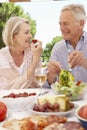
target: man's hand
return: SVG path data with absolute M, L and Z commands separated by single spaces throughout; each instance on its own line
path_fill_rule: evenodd
M 72 52 L 71 52 L 68 58 L 69 63 L 71 68 L 75 68 L 74 67 L 79 65 L 80 66 L 84 66 L 85 57 L 84 57 L 83 53 L 77 50 L 76 50 Z
M 61 69 L 61 66 L 59 62 L 54 61 L 50 61 L 48 65 L 48 72 L 47 79 L 49 84 L 51 84 L 56 81 L 56 77 L 57 77 Z

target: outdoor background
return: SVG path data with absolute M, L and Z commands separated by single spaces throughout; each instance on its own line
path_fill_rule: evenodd
M 87 0 L 75 0 L 77 1 L 71 0 L 61 0 L 63 1 L 59 0 L 61 1 L 45 2 L 38 2 L 22 3 L 17 3 L 23 7 L 24 11 L 25 12 L 30 14 L 32 18 L 36 20 L 37 25 L 37 29 L 36 36 L 34 37 L 41 39 L 43 42 L 43 47 L 45 47 L 47 42 L 50 42 L 53 38 L 54 37 L 60 35 L 61 35 L 61 34 L 58 22 L 59 22 L 59 20 L 60 12 L 63 7 L 64 6 L 71 3 L 73 4 L 77 3 L 82 4 L 84 5 L 86 12 L 87 10 Z M 85 27 L 86 29 L 87 31 L 87 23 Z
M 0 3 L 0 47 L 1 49 L 4 45 L 5 46 L 2 40 L 2 31 L 8 18 L 12 16 L 12 15 L 16 15 L 28 18 L 31 24 L 31 32 L 34 38 L 41 40 L 43 43 L 43 57 L 49 57 L 44 60 L 48 60 L 50 56 L 52 48 L 53 48 L 54 44 L 62 39 L 59 24 L 59 20 L 60 12 L 63 7 L 64 6 L 68 4 L 75 4 L 73 3 L 83 4 L 85 8 L 87 14 L 87 0 L 75 0 L 77 1 L 71 0 L 63 0 L 61 1 L 43 2 L 25 2 L 7 3 Z M 87 30 L 87 22 L 84 29 L 85 30 Z

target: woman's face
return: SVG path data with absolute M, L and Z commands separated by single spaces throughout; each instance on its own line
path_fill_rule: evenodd
M 79 37 L 82 33 L 83 26 L 79 20 L 78 22 L 75 18 L 75 17 L 71 11 L 63 11 L 60 16 L 60 20 L 59 25 L 60 23 L 60 29 L 62 33 L 62 35 L 65 40 L 69 40 L 72 41 L 77 37 Z
M 25 23 L 23 23 L 20 25 L 20 29 L 18 33 L 19 34 L 15 34 L 14 39 L 14 43 L 15 47 L 20 49 L 24 50 L 30 47 L 30 43 L 31 43 L 32 36 L 30 32 L 30 28 L 29 24 Z

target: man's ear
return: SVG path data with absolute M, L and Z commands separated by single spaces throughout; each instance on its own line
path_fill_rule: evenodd
M 84 20 L 80 20 L 80 27 L 83 28 L 85 24 L 85 21 Z

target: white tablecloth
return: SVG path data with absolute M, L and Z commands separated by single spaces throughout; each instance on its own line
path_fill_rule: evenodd
M 17 111 L 16 107 L 17 107 L 15 104 L 15 111 L 13 110 L 14 111 L 9 111 L 8 109 L 8 114 L 6 120 L 11 119 L 15 119 L 13 118 L 18 119 L 25 117 L 31 116 L 33 114 L 27 110 L 25 105 L 25 110 L 21 111 Z M 31 93 L 32 92 L 36 92 L 38 94 L 42 91 L 39 89 L 21 89 L 17 90 L 7 90 L 9 91 L 6 90 L 2 91 L 4 90 L 0 91 L 0 100 L 2 100 L 2 96 L 9 94 L 12 92 L 16 93 L 25 92 Z M 78 101 L 74 101 L 74 103 L 80 106 L 80 105 L 87 104 L 87 94 L 84 98 L 84 99 Z M 72 114 L 68 115 L 67 119 L 68 117 L 68 120 L 74 121 L 78 121 L 75 115 L 75 110 Z M 48 90 L 44 89 L 42 90 L 45 91 L 50 91 L 44 95 L 52 95 L 53 93 L 51 89 L 46 89 Z M 16 100 L 18 104 L 19 101 L 22 102 L 23 101 L 23 97 L 22 99 L 21 97 L 18 102 L 18 99 L 13 99 L 15 101 Z M 25 97 L 25 102 L 27 102 L 27 100 Z M 29 100 L 29 103 L 33 101 L 31 100 Z M 11 103 L 10 100 L 9 103 L 7 104 L 11 104 Z M 2 125 L 3 121 L 1 124 L 0 122 L 0 125 Z M 23 106 L 24 106 L 23 102 L 22 105 Z M 20 105 L 19 106 L 20 108 Z M 11 100 L 10 98 L 9 101 L 10 99 Z

